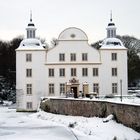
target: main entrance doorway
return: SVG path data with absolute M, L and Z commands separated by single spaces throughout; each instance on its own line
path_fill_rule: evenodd
M 66 93 L 73 93 L 74 97 L 74 98 L 78 98 L 79 94 L 78 96 L 79 92 L 79 87 L 80 83 L 79 85 L 79 80 L 77 80 L 74 78 L 70 79 L 72 80 L 68 80 L 70 81 L 66 83 Z
M 74 98 L 78 98 L 77 87 L 71 87 L 71 91 L 74 95 Z

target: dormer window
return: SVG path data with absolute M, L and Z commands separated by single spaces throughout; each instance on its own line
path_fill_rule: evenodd
M 108 41 L 106 44 L 107 45 L 116 45 L 114 46 L 118 45 L 121 46 L 121 43 L 119 42 Z
M 35 44 L 38 46 L 40 46 L 40 44 L 38 43 Z

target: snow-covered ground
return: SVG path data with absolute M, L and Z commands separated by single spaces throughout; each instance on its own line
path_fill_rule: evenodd
M 113 140 L 114 137 L 117 137 L 117 140 L 140 140 L 140 134 L 133 130 L 115 122 L 115 121 L 111 120 L 108 122 L 104 123 L 102 118 L 93 117 L 93 118 L 80 117 L 69 116 L 59 115 L 48 113 L 41 111 L 40 111 L 36 113 L 20 113 L 15 111 L 17 110 L 13 109 L 8 109 L 8 107 L 0 107 L 0 140 L 44 140 L 48 139 L 55 140 Z M 72 127 L 67 127 L 70 126 Z

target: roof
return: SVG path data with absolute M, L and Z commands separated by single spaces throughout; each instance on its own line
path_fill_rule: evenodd
M 66 28 L 65 30 L 61 32 L 58 38 L 59 41 L 62 40 L 60 41 L 73 40 L 73 41 L 78 40 L 87 41 L 88 39 L 88 38 L 85 32 L 78 28 L 74 27 L 69 27 L 71 28 Z
M 35 26 L 33 22 L 32 24 L 31 22 L 27 25 L 30 26 Z
M 103 41 L 100 49 L 127 49 L 126 46 L 125 48 L 121 40 L 117 38 L 105 38 L 107 39 L 103 39 L 105 40 Z
M 27 38 L 29 39 L 25 39 L 21 41 L 20 46 L 16 49 L 19 50 L 37 50 L 44 49 L 42 44 L 39 39 L 31 38 Z

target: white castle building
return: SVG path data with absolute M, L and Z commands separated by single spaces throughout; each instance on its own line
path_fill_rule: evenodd
M 120 40 L 116 38 L 116 28 L 111 18 L 109 23 L 107 27 L 107 37 L 102 43 L 100 48 L 98 49 L 93 48 L 92 46 L 88 44 L 88 38 L 85 32 L 80 29 L 73 27 L 68 28 L 61 32 L 58 38 L 57 45 L 52 48 L 44 48 L 42 43 L 37 39 L 35 35 L 36 29 L 34 24 L 31 19 L 26 29 L 27 31 L 27 38 L 22 41 L 19 46 L 16 50 L 16 74 L 17 106 L 17 111 L 36 111 L 41 97 L 54 96 L 66 96 L 66 94 L 72 92 L 75 98 L 78 97 L 79 93 L 83 93 L 85 95 L 91 93 L 97 93 L 97 95 L 114 95 L 127 94 L 127 49 L 125 48 Z

